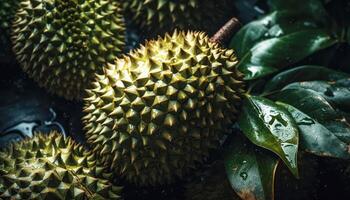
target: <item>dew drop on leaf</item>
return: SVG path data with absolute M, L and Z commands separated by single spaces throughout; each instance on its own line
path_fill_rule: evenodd
M 248 176 L 249 175 L 245 172 L 241 172 L 240 175 L 240 177 L 244 180 L 246 180 Z
M 334 97 L 333 91 L 329 88 L 328 87 L 324 93 L 325 95 L 330 97 Z
M 299 122 L 296 124 L 301 125 L 312 125 L 316 123 L 310 118 L 304 118 Z

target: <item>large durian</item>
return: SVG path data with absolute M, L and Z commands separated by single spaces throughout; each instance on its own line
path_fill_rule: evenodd
M 42 86 L 46 88 L 51 92 L 69 99 L 81 99 L 83 93 L 87 86 L 92 80 L 95 72 L 101 72 L 104 65 L 109 62 L 122 51 L 125 41 L 125 29 L 121 6 L 117 1 L 105 0 L 23 0 L 17 13 L 13 27 L 12 38 L 14 45 L 14 50 L 18 59 L 24 70 Z
M 121 58 L 117 58 L 114 64 L 109 64 L 102 75 L 98 75 L 92 89 L 89 89 L 85 104 L 83 121 L 85 125 L 87 139 L 95 151 L 99 153 L 104 162 L 108 163 L 117 173 L 125 176 L 130 181 L 141 185 L 162 183 L 172 181 L 175 176 L 181 176 L 191 168 L 197 161 L 201 161 L 207 156 L 210 149 L 217 147 L 221 137 L 233 123 L 236 119 L 243 89 L 242 75 L 236 68 L 237 60 L 233 51 L 220 48 L 218 44 L 211 42 L 204 32 L 181 32 L 175 31 L 172 35 L 166 34 L 164 38 L 148 41 L 140 48 Z
M 229 18 L 233 16 L 234 0 L 129 0 L 124 3 L 129 16 L 136 25 L 138 25 L 141 30 L 153 35 L 161 34 L 170 31 L 175 28 L 184 29 L 190 29 L 200 31 L 205 31 L 210 34 L 212 34 L 226 22 Z
M 12 144 L 7 148 L 0 150 L 0 199 L 41 199 L 54 200 L 58 199 L 62 200 L 79 199 L 120 199 L 121 187 L 114 186 L 107 180 L 111 175 L 96 159 L 94 154 L 83 149 L 83 146 L 77 144 L 70 138 L 64 139 L 59 133 L 52 133 L 48 135 L 37 134 L 34 138 L 25 140 L 21 142 Z

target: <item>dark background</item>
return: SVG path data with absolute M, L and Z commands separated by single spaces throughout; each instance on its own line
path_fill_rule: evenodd
M 35 131 L 39 131 L 48 132 L 53 129 L 62 131 L 62 126 L 64 131 L 78 141 L 84 144 L 84 138 L 81 121 L 83 102 L 72 102 L 48 93 L 43 89 L 39 88 L 36 83 L 29 79 L 16 62 L 10 52 L 7 41 L 0 42 L 0 102 L 0 147 L 4 146 L 11 141 L 20 140 L 26 135 L 31 134 L 31 128 Z M 319 158 L 309 156 L 311 160 L 317 162 L 317 168 L 311 169 L 316 182 L 313 186 L 317 187 L 313 193 L 305 199 L 320 199 L 324 200 L 337 199 L 350 199 L 350 163 L 333 159 Z M 184 199 L 185 188 L 184 185 L 193 180 L 201 178 L 200 172 L 214 161 L 218 159 L 218 152 L 213 152 L 211 157 L 204 166 L 200 167 L 192 176 L 190 175 L 183 180 L 179 180 L 172 185 L 161 187 L 151 187 L 141 188 L 121 182 L 125 186 L 124 193 L 125 199 Z M 350 46 L 341 44 L 319 52 L 302 61 L 300 64 L 318 64 L 349 72 Z M 236 14 L 240 19 L 242 23 L 247 23 L 268 12 L 268 8 L 266 1 L 250 0 L 236 0 Z M 290 177 L 290 182 L 284 183 L 277 179 L 276 186 L 278 194 L 276 195 L 277 199 L 293 199 L 291 193 L 309 193 L 308 189 L 300 188 L 297 190 L 293 188 L 296 182 L 288 172 L 281 173 L 281 176 Z M 344 0 L 338 0 L 327 3 L 327 10 L 331 11 L 335 17 L 344 23 L 348 23 L 350 19 L 350 8 L 348 2 Z M 138 32 L 132 27 L 128 27 L 128 49 L 132 49 L 142 41 L 142 32 Z

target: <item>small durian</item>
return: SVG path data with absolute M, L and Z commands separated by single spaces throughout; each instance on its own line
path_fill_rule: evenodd
M 15 16 L 20 0 L 1 0 L 0 3 L 0 33 L 5 36 L 10 37 L 11 27 L 12 22 Z
M 11 25 L 14 19 L 15 14 L 18 7 L 19 3 L 20 0 L 0 0 L 0 63 L 7 63 L 15 60 L 15 59 L 11 50 L 11 43 L 10 39 Z
M 155 36 L 159 34 L 164 34 L 165 32 L 172 31 L 176 28 L 185 30 L 189 29 L 193 30 L 202 31 L 212 34 L 225 23 L 228 19 L 234 15 L 234 0 L 154 0 L 129 0 L 124 2 L 124 6 L 128 12 L 128 16 L 134 24 L 138 26 L 141 31 L 151 35 L 151 36 Z
M 15 199 L 41 199 L 54 200 L 83 199 L 120 199 L 121 187 L 114 186 L 108 180 L 111 175 L 104 166 L 99 163 L 96 159 L 96 155 L 84 149 L 83 146 L 77 144 L 70 138 L 66 138 L 55 132 L 48 135 L 38 134 L 32 138 L 24 140 L 18 143 L 13 143 L 8 147 L 0 150 L 0 199 L 6 200 Z
M 233 50 L 227 50 L 222 48 L 216 43 L 211 42 L 208 36 L 202 32 L 182 32 L 175 31 L 172 35 L 168 34 L 155 40 L 147 41 L 145 45 L 123 57 L 116 59 L 114 63 L 107 66 L 102 75 L 97 75 L 96 81 L 92 84 L 93 88 L 89 89 L 85 103 L 83 122 L 89 144 L 116 173 L 125 176 L 127 180 L 140 185 L 168 183 L 176 177 L 181 177 L 198 162 L 202 162 L 210 150 L 217 147 L 221 138 L 235 121 L 238 114 L 244 87 L 242 74 L 237 69 L 237 59 Z
M 50 92 L 64 97 L 69 100 L 74 99 L 80 100 L 87 86 L 92 80 L 96 72 L 102 73 L 102 68 L 107 62 L 111 62 L 122 50 L 125 44 L 125 26 L 122 14 L 122 7 L 117 1 L 103 0 L 23 0 L 20 4 L 20 8 L 17 12 L 12 31 L 12 40 L 14 45 L 13 49 L 19 62 L 24 70 L 43 87 L 44 87 Z

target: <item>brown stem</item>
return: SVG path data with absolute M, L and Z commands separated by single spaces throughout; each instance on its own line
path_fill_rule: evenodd
M 226 43 L 231 38 L 234 33 L 238 31 L 241 26 L 241 24 L 237 18 L 235 17 L 234 17 L 228 21 L 222 28 L 220 28 L 218 32 L 213 35 L 210 39 L 211 43 L 212 42 L 218 43 L 222 45 Z

